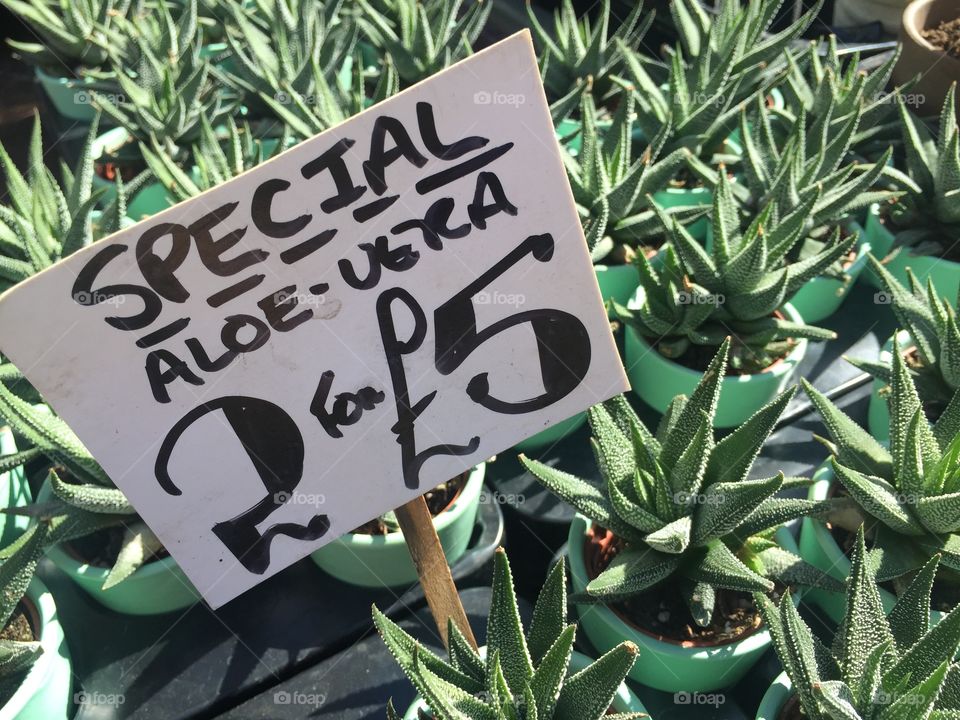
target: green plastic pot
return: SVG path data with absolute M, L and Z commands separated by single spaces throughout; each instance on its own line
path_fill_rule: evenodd
M 639 712 L 648 713 L 643 704 L 633 691 L 625 683 L 621 683 L 611 704 L 611 709 L 617 713 Z M 581 671 L 591 664 L 594 660 L 581 653 L 574 651 L 571 656 L 569 668 L 571 674 Z M 419 694 L 403 716 L 403 720 L 418 720 L 419 711 L 428 711 L 428 706 Z M 480 653 L 484 655 L 485 648 L 481 648 Z
M 127 215 L 132 221 L 137 222 L 172 206 L 176 203 L 175 198 L 159 183 L 147 183 L 128 203 Z M 96 138 L 93 144 L 92 153 L 94 161 L 113 156 L 117 150 L 130 142 L 130 136 L 126 129 L 119 127 L 107 131 Z M 93 173 L 93 188 L 105 188 L 106 192 L 101 199 L 101 204 L 106 204 L 115 198 L 116 194 L 115 184 Z M 195 166 L 188 171 L 189 178 L 195 182 L 200 182 L 199 169 Z
M 858 237 L 856 257 L 846 272 L 847 280 L 821 276 L 811 279 L 798 290 L 790 300 L 791 304 L 807 323 L 817 323 L 831 316 L 839 309 L 857 280 L 868 264 L 867 254 L 871 251 L 871 246 L 862 233 Z
M 648 405 L 663 414 L 675 396 L 681 394 L 690 396 L 702 378 L 703 373 L 686 367 L 663 356 L 631 327 L 625 327 L 625 347 L 626 371 L 633 391 Z M 760 374 L 725 377 L 721 382 L 720 395 L 714 420 L 714 427 L 722 428 L 738 426 L 794 382 L 794 375 L 807 350 L 807 340 L 802 338 L 788 355 Z M 781 310 L 790 321 L 799 322 L 804 320 L 788 303 Z M 643 292 L 640 287 L 629 307 L 636 307 Z
M 879 441 L 884 442 L 889 441 L 890 422 L 888 402 L 880 393 L 887 383 L 875 377 L 872 384 L 872 390 L 868 408 L 868 428 L 871 435 Z M 893 339 L 892 337 L 884 343 L 878 355 L 877 361 L 886 364 L 892 363 L 893 353 Z M 908 331 L 901 331 L 897 333 L 897 338 L 901 348 L 905 349 L 910 348 L 914 343 Z
M 733 685 L 743 678 L 770 645 L 769 630 L 762 628 L 735 642 L 711 647 L 685 647 L 678 643 L 663 641 L 628 624 L 604 604 L 577 605 L 580 618 L 580 626 L 598 652 L 603 654 L 625 640 L 633 641 L 640 649 L 639 659 L 629 674 L 630 678 L 647 686 L 666 692 L 709 692 Z M 585 542 L 591 523 L 585 516 L 578 514 L 571 523 L 568 539 L 570 573 L 574 592 L 584 593 L 589 580 L 584 557 Z M 798 551 L 790 533 L 782 529 L 775 535 L 781 546 L 793 552 Z M 794 593 L 794 601 L 798 601 L 801 593 Z
M 0 710 L 0 720 L 66 720 L 72 712 L 71 695 L 72 676 L 70 656 L 63 629 L 60 623 L 53 596 L 38 578 L 34 577 L 27 588 L 26 596 L 36 611 L 39 622 L 39 639 L 43 652 L 32 666 L 13 695 Z
M 29 485 L 26 479 L 24 469 L 22 465 L 7 472 L 0 474 L 0 507 L 6 508 L 26 506 L 32 500 Z M 25 516 L 10 515 L 3 513 L 0 517 L 0 547 L 6 547 L 23 533 L 29 523 L 29 518 Z M 2 426 L 0 430 L 0 454 L 7 455 L 18 452 L 12 430 L 7 426 Z
M 586 413 L 581 412 L 571 417 L 561 421 L 534 435 L 516 444 L 513 449 L 521 453 L 529 452 L 553 445 L 579 428 L 586 420 Z
M 924 286 L 930 278 L 940 295 L 952 301 L 957 298 L 960 287 L 960 263 L 926 255 L 913 255 L 908 248 L 902 248 L 893 258 L 884 262 L 886 269 L 904 285 L 909 288 L 909 280 L 905 269 L 909 267 Z M 893 249 L 894 235 L 880 222 L 879 207 L 873 204 L 868 211 L 864 228 L 868 241 L 874 249 L 873 253 L 878 259 L 882 259 Z M 866 276 L 873 287 L 882 288 L 882 283 L 870 267 Z
M 850 571 L 851 563 L 822 520 L 808 517 L 802 519 L 799 542 L 800 552 L 802 558 L 828 575 L 842 582 L 846 581 Z M 818 606 L 835 623 L 839 623 L 844 616 L 846 603 L 844 594 L 811 588 L 805 592 L 805 599 Z M 813 482 L 808 491 L 808 498 L 817 501 L 826 500 L 829 496 L 835 478 L 830 462 L 826 461 L 818 467 L 813 476 Z M 890 613 L 896 602 L 896 596 L 880 587 L 880 595 L 885 612 Z M 931 622 L 936 624 L 944 615 L 941 611 L 931 611 Z
M 379 536 L 348 533 L 310 554 L 313 560 L 323 571 L 344 582 L 361 587 L 398 587 L 417 583 L 418 576 L 401 532 L 394 532 Z M 466 551 L 475 524 L 485 473 L 485 464 L 481 463 L 472 470 L 462 491 L 449 508 L 434 518 L 434 525 L 441 542 L 448 564 L 454 564 Z
M 40 85 L 47 96 L 52 106 L 61 117 L 74 123 L 84 123 L 89 124 L 96 117 L 96 111 L 92 104 L 92 93 L 90 89 L 93 81 L 88 79 L 79 79 L 50 75 L 38 66 L 35 69 L 35 75 Z
M 791 681 L 785 672 L 777 676 L 763 696 L 756 715 L 756 720 L 779 720 L 779 716 L 787 702 L 793 694 Z
M 635 266 L 628 264 L 612 265 L 600 264 L 595 264 L 594 268 L 602 299 L 605 303 L 612 300 L 625 307 L 635 293 L 639 283 L 639 275 Z
M 76 559 L 61 546 L 53 546 L 46 551 L 46 555 L 57 568 L 100 604 L 116 612 L 128 615 L 157 615 L 186 608 L 199 601 L 201 596 L 171 556 L 146 563 L 120 583 L 106 590 L 102 586 L 109 573 L 109 568 L 93 566 Z M 45 481 L 38 494 L 38 502 L 45 502 L 52 494 L 49 483 Z

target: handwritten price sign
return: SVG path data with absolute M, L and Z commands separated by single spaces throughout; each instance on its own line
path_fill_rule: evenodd
M 551 425 L 626 389 L 557 147 L 528 33 L 518 34 L 234 179 L 83 250 L 0 297 L 1 347 L 83 440 L 213 607 L 217 607 L 343 533 Z

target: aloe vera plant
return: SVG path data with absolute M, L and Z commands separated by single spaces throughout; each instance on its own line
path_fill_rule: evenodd
M 666 153 L 683 146 L 704 162 L 711 163 L 715 155 L 728 160 L 736 157 L 724 144 L 736 125 L 740 107 L 756 95 L 765 100 L 768 92 L 782 79 L 786 65 L 782 54 L 791 41 L 805 30 L 816 16 L 819 3 L 780 33 L 765 35 L 781 3 L 767 0 L 742 4 L 737 0 L 724 0 L 716 17 L 710 15 L 694 0 L 670 4 L 680 40 L 676 48 L 669 52 L 667 77 L 664 81 L 636 50 L 621 43 L 628 77 L 636 87 L 638 123 L 646 137 L 653 137 L 661 127 L 669 123 L 671 131 L 664 148 Z
M 851 530 L 862 521 L 875 546 L 883 553 L 877 577 L 882 581 L 893 580 L 902 585 L 902 577 L 919 569 L 935 554 L 942 555 L 943 580 L 960 584 L 960 474 L 957 467 L 960 454 L 960 393 L 955 393 L 937 423 L 929 424 L 899 346 L 895 341 L 888 400 L 891 421 L 889 450 L 875 440 L 820 392 L 804 381 L 804 388 L 823 418 L 830 437 L 825 443 L 832 453 L 831 463 L 837 480 L 855 504 L 852 513 L 847 506 L 831 518 L 833 523 Z
M 553 32 L 544 29 L 528 1 L 527 12 L 536 42 L 541 52 L 539 60 L 543 81 L 549 97 L 553 100 L 563 97 L 573 88 L 589 78 L 597 98 L 604 98 L 613 87 L 611 77 L 622 72 L 624 64 L 624 47 L 635 48 L 640 45 L 654 18 L 654 12 L 643 13 L 643 2 L 637 2 L 615 32 L 610 35 L 610 0 L 603 0 L 593 22 L 586 14 L 578 20 L 572 0 L 564 0 L 555 15 Z
M 941 413 L 960 387 L 960 329 L 957 324 L 957 305 L 940 296 L 930 280 L 925 288 L 911 270 L 907 269 L 909 288 L 900 283 L 872 254 L 869 260 L 886 291 L 889 302 L 901 328 L 907 330 L 916 349 L 917 361 L 908 365 L 921 401 L 931 413 Z M 892 377 L 892 364 L 847 358 L 853 364 L 889 384 Z
M 58 181 L 44 163 L 41 124 L 38 117 L 34 122 L 28 153 L 28 167 L 25 175 L 18 170 L 4 147 L 0 144 L 0 162 L 9 197 L 9 204 L 0 205 L 0 282 L 9 286 L 36 274 L 75 251 L 117 230 L 125 214 L 125 192 L 121 181 L 119 195 L 94 222 L 94 207 L 104 190 L 92 191 L 93 162 L 91 150 L 98 126 L 98 118 L 92 122 L 75 170 L 62 167 L 62 183 Z
M 557 562 L 551 569 L 536 602 L 532 624 L 526 633 L 522 625 L 507 556 L 501 547 L 495 554 L 492 599 L 487 625 L 486 658 L 472 648 L 452 620 L 448 625 L 449 661 L 445 661 L 424 647 L 374 606 L 374 623 L 399 666 L 426 702 L 433 720 L 463 720 L 468 717 L 494 720 L 640 720 L 644 713 L 608 714 L 612 699 L 636 660 L 638 649 L 632 643 L 624 642 L 578 673 L 567 676 L 577 626 L 566 622 L 566 582 L 563 561 Z M 386 716 L 394 720 L 399 718 L 390 701 Z
M 960 130 L 957 125 L 955 105 L 956 83 L 947 92 L 939 118 L 939 129 L 936 136 L 907 109 L 905 101 L 898 103 L 907 173 L 915 185 L 909 193 L 883 208 L 892 225 L 896 247 L 909 247 L 913 253 L 933 255 L 955 251 L 954 245 L 960 237 Z
M 704 627 L 712 623 L 719 590 L 771 593 L 778 584 L 837 585 L 834 581 L 773 541 L 775 529 L 788 520 L 827 509 L 827 504 L 805 500 L 774 497 L 781 489 L 805 484 L 806 479 L 777 476 L 748 480 L 754 460 L 795 391 L 785 391 L 721 441 L 715 440 L 712 425 L 730 346 L 725 340 L 691 397 L 677 396 L 654 434 L 637 417 L 623 395 L 588 410 L 594 450 L 603 480 L 600 487 L 550 466 L 521 456 L 521 462 L 541 483 L 596 524 L 614 533 L 624 544 L 609 566 L 587 585 L 587 593 L 596 600 L 613 603 L 666 584 L 682 594 L 695 624 Z
M 230 5 L 226 36 L 232 52 L 230 78 L 245 91 L 248 111 L 261 116 L 267 109 L 261 98 L 265 95 L 281 103 L 289 103 L 294 95 L 310 103 L 317 94 L 316 77 L 321 74 L 329 84 L 335 82 L 347 58 L 351 56 L 356 42 L 356 27 L 345 14 L 340 13 L 342 1 L 320 3 L 283 0 L 261 0 L 257 13 L 249 15 L 241 5 Z
M 0 565 L 0 628 L 6 628 L 26 592 L 35 571 L 37 563 L 42 556 L 48 528 L 45 524 L 40 523 L 29 527 L 18 543 L 15 551 L 9 553 Z M 43 651 L 39 641 L 29 640 L 0 639 L 0 707 L 4 706 L 16 691 L 26 672 L 41 655 Z
M 199 140 L 191 146 L 190 155 L 196 168 L 196 176 L 192 177 L 186 173 L 178 162 L 160 143 L 154 142 L 153 147 L 141 146 L 140 150 L 152 175 L 172 196 L 177 202 L 189 199 L 238 175 L 281 153 L 294 143 L 288 128 L 284 127 L 279 138 L 258 138 L 246 121 L 239 128 L 233 118 L 228 118 L 222 132 L 218 134 L 205 119 L 201 117 L 201 128 Z
M 117 18 L 124 16 L 139 4 L 133 5 L 130 0 L 29 0 L 2 0 L 2 4 L 29 28 L 37 42 L 24 42 L 8 39 L 7 43 L 25 60 L 41 67 L 54 76 L 67 76 L 79 69 L 104 67 L 111 52 L 125 42 L 125 37 L 117 27 Z
M 383 0 L 375 4 L 367 0 L 356 0 L 357 22 L 365 38 L 385 56 L 389 56 L 399 75 L 402 85 L 406 87 L 424 79 L 472 53 L 472 48 L 486 23 L 492 7 L 492 1 L 469 0 L 464 10 L 464 0 Z
M 831 34 L 823 41 L 811 41 L 803 53 L 788 53 L 786 57 L 789 68 L 784 81 L 779 87 L 785 98 L 785 108 L 782 114 L 789 117 L 802 108 L 809 118 L 818 118 L 829 112 L 830 123 L 839 129 L 852 113 L 859 113 L 860 120 L 851 137 L 849 151 L 860 157 L 875 158 L 885 150 L 887 146 L 899 140 L 899 119 L 896 113 L 898 94 L 906 91 L 913 83 L 906 83 L 890 91 L 886 89 L 902 49 L 899 45 L 881 65 L 867 73 L 860 71 L 860 51 L 841 56 L 835 36 Z
M 960 716 L 960 666 L 953 660 L 960 645 L 960 607 L 956 608 L 935 626 L 930 628 L 929 600 L 939 558 L 931 557 L 916 574 L 890 614 L 884 614 L 874 566 L 866 550 L 862 527 L 852 552 L 851 569 L 847 583 L 845 616 L 829 647 L 814 635 L 788 598 L 782 598 L 778 607 L 761 595 L 756 598 L 771 632 L 774 646 L 805 715 L 812 720 L 894 720 L 898 718 L 948 720 Z
M 16 433 L 27 441 L 31 449 L 0 458 L 0 469 L 14 468 L 25 461 L 25 453 L 38 453 L 50 461 L 48 480 L 53 495 L 50 501 L 21 508 L 9 508 L 7 512 L 25 514 L 49 525 L 50 530 L 44 542 L 49 545 L 64 543 L 110 527 L 124 527 L 124 539 L 118 558 L 102 586 L 107 589 L 127 578 L 160 548 L 159 541 L 140 519 L 121 491 L 114 486 L 111 480 L 65 422 L 44 405 L 35 405 L 22 399 L 5 382 L 0 384 L 0 413 Z M 22 538 L 0 553 L 0 558 L 16 551 L 23 542 Z
M 664 188 L 670 179 L 686 163 L 684 150 L 677 150 L 662 159 L 657 158 L 665 133 L 655 138 L 640 156 L 634 155 L 632 132 L 634 101 L 631 93 L 622 91 L 611 126 L 601 138 L 597 128 L 597 111 L 593 97 L 587 92 L 581 97 L 582 149 L 576 157 L 564 152 L 563 159 L 594 261 L 601 261 L 613 253 L 620 260 L 628 259 L 634 250 L 665 234 L 660 217 L 653 208 L 652 194 Z M 685 223 L 703 214 L 707 207 L 692 206 L 665 209 L 664 214 Z
M 784 257 L 804 236 L 804 226 L 819 197 L 817 193 L 810 194 L 803 203 L 778 219 L 773 205 L 766 206 L 743 232 L 740 228 L 740 216 L 726 174 L 721 172 L 712 207 L 713 245 L 708 252 L 673 218 L 662 218 L 672 241 L 658 270 L 642 254 L 635 257 L 643 293 L 640 305 L 631 309 L 615 306 L 618 317 L 644 337 L 656 342 L 657 350 L 666 357 L 679 360 L 694 346 L 719 346 L 729 335 L 736 339 L 731 358 L 731 368 L 744 373 L 759 372 L 788 353 L 798 338 L 833 339 L 832 331 L 788 320 L 777 312 L 801 286 L 847 253 L 857 238 L 840 238 L 838 228 L 833 239 L 823 251 L 805 259 L 785 264 Z

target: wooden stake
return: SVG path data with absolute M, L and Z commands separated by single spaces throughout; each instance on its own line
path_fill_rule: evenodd
M 429 606 L 441 636 L 444 646 L 448 648 L 448 619 L 452 619 L 471 646 L 477 650 L 477 644 L 460 599 L 438 536 L 433 524 L 433 519 L 424 497 L 420 496 L 402 506 L 394 511 L 420 579 Z

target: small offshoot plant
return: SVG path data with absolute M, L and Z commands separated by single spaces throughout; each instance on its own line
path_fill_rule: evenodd
M 829 504 L 775 496 L 784 488 L 801 486 L 809 481 L 801 478 L 786 479 L 782 473 L 767 478 L 749 479 L 755 458 L 796 390 L 785 391 L 726 437 L 716 441 L 712 427 L 730 344 L 725 340 L 691 397 L 676 396 L 654 434 L 639 419 L 622 395 L 588 410 L 593 447 L 602 478 L 600 486 L 521 455 L 521 462 L 542 484 L 600 527 L 613 533 L 622 545 L 607 567 L 585 587 L 591 600 L 612 604 L 663 587 L 667 593 L 680 593 L 695 624 L 705 628 L 717 620 L 721 591 L 769 593 L 794 584 L 836 587 L 837 583 L 776 543 L 774 533 L 785 521 L 825 510 Z
M 429 708 L 426 718 L 446 720 L 640 720 L 644 713 L 608 713 L 615 694 L 635 662 L 638 651 L 636 645 L 625 641 L 581 671 L 568 676 L 577 625 L 567 623 L 566 579 L 562 559 L 552 567 L 537 600 L 529 631 L 524 632 L 507 556 L 501 547 L 495 554 L 491 605 L 487 623 L 487 641 L 485 657 L 472 648 L 452 620 L 448 626 L 449 660 L 442 660 L 373 606 L 374 622 L 390 652 Z M 388 720 L 400 720 L 391 701 L 387 709 Z
M 953 660 L 960 646 L 960 606 L 931 628 L 929 601 L 939 557 L 931 557 L 915 575 L 889 615 L 885 614 L 877 582 L 875 564 L 866 549 L 862 528 L 857 532 L 846 591 L 846 611 L 829 647 L 814 634 L 787 596 L 780 600 L 779 607 L 763 596 L 756 597 L 770 631 L 774 646 L 806 718 L 813 720 L 952 720 L 960 716 L 960 666 Z

